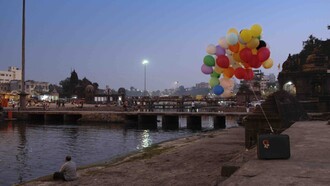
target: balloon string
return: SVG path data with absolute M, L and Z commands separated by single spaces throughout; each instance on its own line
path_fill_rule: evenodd
M 263 114 L 266 120 L 271 131 L 271 133 L 274 133 L 274 131 L 268 119 L 262 106 L 261 101 L 260 103 L 260 107 Z M 250 83 L 250 87 L 257 101 L 260 101 L 257 97 L 253 88 Z

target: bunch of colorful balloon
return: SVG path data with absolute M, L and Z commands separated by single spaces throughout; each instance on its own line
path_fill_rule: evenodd
M 270 56 L 270 51 L 265 41 L 261 40 L 262 28 L 259 24 L 253 24 L 250 29 L 243 29 L 239 32 L 234 28 L 229 29 L 225 37 L 220 38 L 219 45 L 216 46 L 212 44 L 209 45 L 206 50 L 208 54 L 204 58 L 201 70 L 204 74 L 210 75 L 209 83 L 215 94 L 224 97 L 230 96 L 234 85 L 233 77 L 242 80 L 252 80 L 254 77 L 253 68 L 257 69 L 262 66 L 266 69 L 273 67 L 273 62 Z

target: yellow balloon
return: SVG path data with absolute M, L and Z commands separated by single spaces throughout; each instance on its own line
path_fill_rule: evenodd
M 258 50 L 255 48 L 253 50 L 252 48 L 252 53 L 253 55 L 257 55 Z
M 241 57 L 240 59 L 239 53 L 233 53 L 233 57 L 235 61 L 240 62 L 241 62 Z
M 245 45 L 239 42 L 239 47 L 240 45 L 239 50 L 240 51 L 246 47 Z
M 261 35 L 262 31 L 262 27 L 258 24 L 253 24 L 255 25 L 252 25 L 250 29 L 253 37 L 257 37 Z
M 260 42 L 258 38 L 252 38 L 247 44 L 246 46 L 251 49 L 254 49 L 258 47 Z
M 262 63 L 264 64 L 262 64 L 265 69 L 269 69 L 270 68 L 273 66 L 273 60 L 270 58 L 269 58 L 264 62 Z
M 239 35 L 242 40 L 246 43 L 250 41 L 252 39 L 252 35 L 250 30 L 246 29 L 245 29 L 241 30 L 241 31 Z
M 216 65 L 215 64 L 214 70 L 216 73 L 221 74 L 223 73 L 223 69 L 220 67 Z
M 238 31 L 234 28 L 230 28 L 227 32 L 227 34 L 232 33 L 236 33 L 234 34 L 238 35 Z

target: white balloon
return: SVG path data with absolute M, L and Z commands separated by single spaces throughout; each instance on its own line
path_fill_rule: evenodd
M 228 44 L 226 38 L 227 37 L 222 37 L 218 40 L 220 41 L 218 42 L 221 47 L 225 49 L 229 48 L 228 47 Z
M 231 54 L 226 56 L 228 57 L 229 60 L 231 64 L 232 61 L 234 61 L 233 55 Z
M 226 49 L 226 54 L 228 55 L 232 55 L 234 53 L 228 49 Z
M 230 63 L 233 68 L 235 69 L 241 67 L 242 67 L 241 64 L 235 61 L 232 63 Z
M 209 44 L 207 47 L 206 52 L 211 55 L 212 55 L 216 53 L 216 46 L 212 44 Z
M 222 78 L 218 79 L 220 80 L 220 85 L 226 89 L 232 90 L 234 86 L 234 80 L 231 78 Z
M 232 97 L 233 95 L 231 90 L 225 89 L 224 88 L 224 92 L 220 95 L 220 97 L 225 98 Z

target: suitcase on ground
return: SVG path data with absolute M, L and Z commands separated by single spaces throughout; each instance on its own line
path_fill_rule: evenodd
M 258 136 L 257 147 L 257 151 L 258 159 L 289 159 L 290 157 L 290 143 L 289 136 L 285 134 L 262 134 Z

